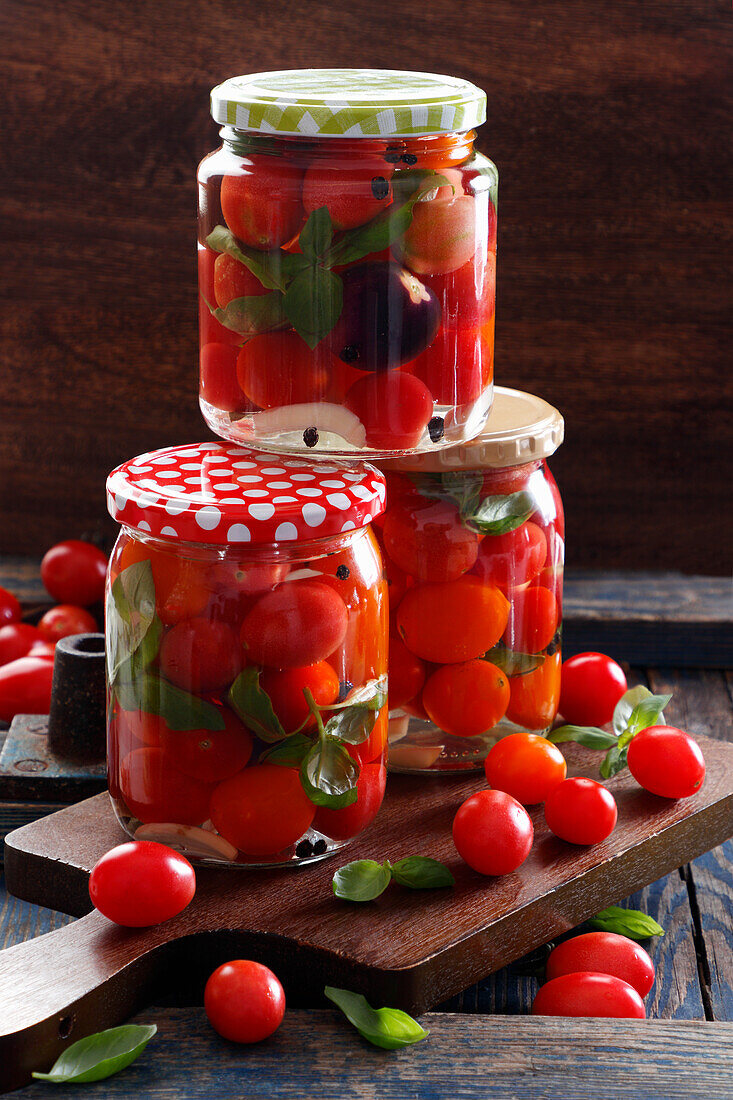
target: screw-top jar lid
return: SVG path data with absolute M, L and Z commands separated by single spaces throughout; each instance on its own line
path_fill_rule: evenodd
M 211 95 L 211 114 L 216 121 L 242 130 L 289 135 L 360 138 L 401 137 L 471 130 L 486 119 L 486 94 L 467 80 L 450 76 L 408 71 L 379 69 L 339 69 L 333 68 L 271 71 L 232 77 L 213 89 Z
M 108 512 L 122 524 L 157 537 L 188 542 L 220 545 L 289 542 L 333 536 L 364 526 L 384 510 L 385 486 L 383 475 L 370 464 L 337 460 L 313 463 L 298 459 L 263 453 L 232 444 L 210 442 L 161 449 L 138 456 L 115 469 L 107 479 Z
M 380 463 L 387 470 L 399 470 L 407 472 L 440 472 L 444 470 L 509 467 L 547 458 L 557 450 L 564 438 L 564 419 L 557 409 L 536 395 L 504 387 L 495 387 L 492 408 L 485 426 L 480 435 L 470 442 L 436 451 L 401 458 Z

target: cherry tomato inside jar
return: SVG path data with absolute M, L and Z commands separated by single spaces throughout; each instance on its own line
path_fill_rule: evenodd
M 551 952 L 547 960 L 546 973 L 548 981 L 562 975 L 588 971 L 612 975 L 631 985 L 641 997 L 645 997 L 651 989 L 655 978 L 654 966 L 648 953 L 637 943 L 624 936 L 609 932 L 597 931 L 570 938 L 557 945 Z
M 607 974 L 587 972 L 580 972 L 556 977 L 541 987 L 532 1005 L 532 1014 L 539 1015 L 585 1017 L 604 1017 L 644 1019 L 646 1014 L 642 1000 L 637 991 L 625 981 Z
M 386 783 L 386 769 L 382 763 L 369 763 L 362 766 L 357 783 L 357 800 L 350 805 L 336 810 L 319 807 L 313 821 L 313 827 L 333 840 L 347 840 L 361 832 L 376 816 L 382 804 Z
M 303 183 L 303 204 L 308 214 L 324 206 L 328 211 L 334 228 L 339 231 L 351 229 L 370 221 L 392 204 L 392 193 L 391 180 L 395 166 L 379 156 L 363 157 L 316 159 L 306 171 Z
M 608 656 L 593 652 L 574 655 L 562 664 L 560 710 L 567 723 L 582 726 L 601 726 L 611 721 L 616 705 L 627 689 L 627 678 L 620 666 Z
M 180 772 L 175 765 L 175 756 L 156 746 L 132 749 L 121 761 L 119 778 L 121 794 L 130 813 L 144 823 L 163 822 L 173 822 L 191 825 L 201 825 L 209 816 L 209 805 L 212 789 L 212 785 Z
M 544 802 L 554 788 L 566 778 L 567 766 L 564 758 L 558 747 L 544 738 L 532 733 L 515 733 L 502 738 L 492 747 L 485 761 L 485 771 L 487 779 L 492 788 L 505 791 L 524 805 L 533 805 Z
M 424 383 L 413 375 L 397 371 L 390 371 L 366 376 L 358 380 L 349 388 L 344 401 L 345 406 L 360 420 L 365 429 L 367 446 L 379 450 L 407 450 L 417 446 L 433 414 L 433 397 Z
M 249 1044 L 259 1042 L 269 1037 L 279 1026 L 284 1016 L 286 1004 L 283 987 L 273 972 L 262 964 L 249 960 L 233 960 L 218 967 L 210 976 L 205 986 L 204 1003 L 206 1014 L 213 1028 L 224 1038 L 237 1043 Z
M 329 586 L 316 580 L 304 580 L 285 584 L 262 597 L 245 619 L 241 633 L 241 638 L 247 661 L 281 669 L 313 664 L 327 659 L 345 638 L 348 622 L 348 614 L 343 599 Z
M 457 506 L 451 501 L 409 497 L 388 508 L 383 528 L 384 547 L 390 559 L 403 571 L 418 580 L 435 582 L 455 580 L 474 566 L 479 551 L 480 535 L 464 526 Z
M 556 716 L 560 694 L 561 655 L 559 651 L 552 654 L 548 653 L 538 667 L 524 674 L 510 677 L 510 697 L 506 716 L 511 722 L 531 730 L 545 730 L 551 726 Z
M 411 652 L 425 660 L 438 664 L 457 663 L 480 657 L 491 649 L 500 639 L 506 627 L 509 613 L 509 602 L 499 589 L 482 583 L 477 577 L 465 575 L 452 582 L 423 584 L 409 589 L 403 598 L 397 613 L 398 631 L 404 643 Z
M 220 199 L 222 212 L 227 225 L 234 235 L 245 244 L 266 251 L 284 244 L 297 233 L 304 218 L 302 199 L 303 169 L 282 157 L 254 154 L 243 164 L 241 175 L 225 175 L 221 183 Z
M 544 809 L 546 824 L 556 836 L 568 842 L 579 845 L 591 845 L 601 842 L 611 834 L 616 824 L 618 813 L 614 796 L 603 785 L 587 778 L 577 777 L 566 779 L 554 787 L 546 799 Z
M 495 876 L 508 874 L 516 870 L 528 856 L 533 843 L 534 831 L 531 819 L 521 804 L 505 792 L 493 790 L 483 790 L 469 797 L 461 806 L 455 816 L 452 830 L 454 844 L 460 856 L 466 863 L 481 874 Z
M 305 725 L 315 725 L 315 720 L 312 716 L 305 693 L 309 691 L 317 705 L 325 707 L 336 701 L 339 695 L 339 680 L 333 668 L 325 660 L 312 665 L 278 670 L 265 669 L 260 679 L 260 685 L 270 698 L 274 710 L 286 733 L 291 734 Z
M 642 730 L 634 736 L 628 746 L 627 759 L 629 770 L 637 782 L 646 790 L 659 796 L 676 799 L 689 797 L 701 788 L 705 775 L 705 764 L 702 752 L 696 741 L 683 731 L 669 726 L 654 726 Z
M 259 857 L 276 856 L 300 839 L 312 823 L 316 808 L 304 792 L 297 769 L 277 765 L 261 764 L 247 768 L 220 784 L 214 791 L 210 805 L 212 823 L 223 837 L 247 855 Z
M 545 562 L 547 554 L 547 539 L 541 528 L 529 521 L 511 531 L 501 535 L 486 535 L 482 541 L 477 561 L 473 572 L 486 583 L 495 585 L 505 590 L 527 583 L 539 574 Z
M 421 702 L 432 722 L 443 731 L 456 737 L 474 737 L 488 731 L 497 724 L 506 712 L 510 692 L 508 680 L 502 671 L 486 660 L 474 660 L 463 663 L 442 665 L 430 675 L 422 691 Z
M 95 908 L 114 923 L 127 927 L 144 927 L 156 925 L 180 913 L 193 899 L 196 887 L 195 870 L 184 856 L 162 844 L 150 841 L 138 841 L 122 844 L 112 849 L 99 859 L 90 873 L 89 894 Z

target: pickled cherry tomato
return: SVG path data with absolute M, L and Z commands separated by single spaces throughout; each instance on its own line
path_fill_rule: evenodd
M 209 404 L 224 411 L 231 412 L 241 408 L 247 401 L 238 381 L 237 370 L 238 349 L 227 344 L 209 343 L 202 346 L 200 354 L 200 383 L 202 396 Z
M 374 819 L 382 804 L 386 783 L 386 767 L 381 762 L 365 764 L 361 769 L 357 784 L 357 800 L 349 806 L 336 810 L 318 807 L 313 822 L 313 827 L 333 840 L 347 840 L 361 832 Z
M 515 467 L 499 468 L 484 471 L 483 482 L 480 495 L 482 499 L 487 496 L 502 495 L 509 495 L 522 490 L 529 490 L 530 478 L 540 467 L 540 462 L 534 462 Z M 546 467 L 544 473 L 549 473 Z
M 389 710 L 398 709 L 418 695 L 425 683 L 426 669 L 423 661 L 410 652 L 398 637 L 391 636 L 389 640 L 389 671 L 388 675 L 389 691 Z
M 424 382 L 437 403 L 449 405 L 459 405 L 476 400 L 489 385 L 493 376 L 494 330 L 492 322 L 482 328 L 453 330 L 442 328 L 433 342 L 409 367 L 415 376 Z
M 478 329 L 487 323 L 495 312 L 496 254 L 489 251 L 485 258 L 480 258 L 478 253 L 459 268 L 447 273 L 423 274 L 422 281 L 438 296 L 442 309 L 443 327 L 447 329 Z
M 131 538 L 127 541 L 117 562 L 119 573 L 136 562 L 150 561 L 155 589 L 157 614 L 165 625 L 172 625 L 184 619 L 194 617 L 203 611 L 209 600 L 210 588 L 204 563 L 182 558 L 175 554 L 156 550 L 142 542 Z
M 186 620 L 175 625 L 164 635 L 159 652 L 159 664 L 162 673 L 170 682 L 189 692 L 215 693 L 229 687 L 240 671 L 243 664 L 240 645 L 235 633 L 228 625 L 202 617 Z
M 289 668 L 279 671 L 265 668 L 260 679 L 260 686 L 269 695 L 275 713 L 288 735 L 300 728 L 311 713 L 303 690 L 308 689 L 319 706 L 327 706 L 337 700 L 339 693 L 339 680 L 333 668 L 325 660 L 308 666 Z
M 549 644 L 557 630 L 559 610 L 555 596 L 546 587 L 532 587 L 528 589 L 513 592 L 511 596 L 511 604 L 508 623 L 503 639 L 508 648 L 514 651 L 532 654 L 540 652 Z
M 226 253 L 220 253 L 214 263 L 213 288 L 217 305 L 221 308 L 225 307 L 234 299 L 247 296 L 256 296 L 265 294 L 269 291 L 252 272 L 242 263 Z
M 510 677 L 510 698 L 506 714 L 508 720 L 529 730 L 548 730 L 556 716 L 560 695 L 560 673 L 561 655 L 559 651 L 551 655 L 547 655 L 540 666 L 526 674 Z
M 394 165 L 390 164 L 381 157 L 361 157 L 350 160 L 343 157 L 315 160 L 306 171 L 303 183 L 303 205 L 308 213 L 325 206 L 329 212 L 334 228 L 339 231 L 355 228 L 373 219 L 392 203 L 391 178 L 394 172 Z
M 558 747 L 542 737 L 531 733 L 515 733 L 502 738 L 492 747 L 484 763 L 486 777 L 492 788 L 505 791 L 524 805 L 534 805 L 544 802 L 554 787 L 565 779 L 567 770 L 566 762 Z
M 472 660 L 464 663 L 443 665 L 430 675 L 422 692 L 421 701 L 430 719 L 438 728 L 451 735 L 461 737 L 473 737 L 490 730 L 504 715 L 509 699 L 509 683 L 504 673 L 491 663 L 483 660 Z
M 325 660 L 340 646 L 346 634 L 349 616 L 343 600 L 329 585 L 308 580 L 286 583 L 261 598 L 247 616 L 242 627 L 241 638 L 248 661 L 281 669 L 312 664 Z
M 220 199 L 223 216 L 232 233 L 242 242 L 255 248 L 269 250 L 284 244 L 297 234 L 303 219 L 302 192 L 303 169 L 281 157 L 257 154 L 248 157 L 241 175 L 224 175 L 221 185 Z
M 389 557 L 406 573 L 422 581 L 453 581 L 468 571 L 477 560 L 480 540 L 479 534 L 465 527 L 455 504 L 451 501 L 419 497 L 406 499 L 388 508 L 383 529 L 384 548 Z
M 214 284 L 214 271 L 216 260 L 220 254 L 208 248 L 199 246 L 197 257 L 199 284 L 199 316 L 200 342 L 202 346 L 210 342 L 237 345 L 243 342 L 244 336 L 225 327 L 212 315 L 211 309 L 217 305 Z
M 400 636 L 410 651 L 425 660 L 440 664 L 466 661 L 482 656 L 498 642 L 506 627 L 509 611 L 509 602 L 499 589 L 482 583 L 477 577 L 463 576 L 452 582 L 425 584 L 410 589 L 403 598 L 397 613 L 397 623 Z
M 296 842 L 311 825 L 317 808 L 307 797 L 301 785 L 298 769 L 276 765 L 262 764 L 246 768 L 217 786 L 211 798 L 210 813 L 212 822 L 219 833 L 232 844 L 247 855 L 264 857 L 276 855 Z
M 207 783 L 218 782 L 236 773 L 248 763 L 252 753 L 253 743 L 252 734 L 228 708 L 222 708 L 225 725 L 223 730 L 166 731 L 165 746 L 169 751 L 177 769 L 184 774 Z
M 366 432 L 366 445 L 372 448 L 389 450 L 414 448 L 418 444 L 433 414 L 433 399 L 429 390 L 418 377 L 395 370 L 367 374 L 351 386 L 345 398 L 345 405 L 362 423 Z
M 332 362 L 322 349 L 311 350 L 302 338 L 293 330 L 258 334 L 247 340 L 238 355 L 236 371 L 240 387 L 253 404 L 263 409 L 319 401 L 325 396 L 329 386 Z
M 499 535 L 486 535 L 482 541 L 477 561 L 473 572 L 485 582 L 504 589 L 524 584 L 538 575 L 544 564 L 547 552 L 547 542 L 545 534 L 539 526 L 529 521 L 512 531 Z
M 379 714 L 368 739 L 360 744 L 346 746 L 348 753 L 362 766 L 381 759 L 387 748 L 388 740 L 388 710 L 384 708 Z
M 387 586 L 390 615 L 392 619 L 408 587 L 409 580 L 407 575 L 385 552 L 382 557 L 384 574 Z
M 445 169 L 442 174 L 451 184 L 439 187 L 435 198 L 415 204 L 411 223 L 404 235 L 393 247 L 407 268 L 419 275 L 451 272 L 459 269 L 473 257 L 477 246 L 476 221 L 476 203 L 473 197 L 464 193 L 462 172 L 454 169 Z
M 131 750 L 122 760 L 120 770 L 120 787 L 122 796 L 131 814 L 144 823 L 161 822 L 174 822 L 182 824 L 199 825 L 209 817 L 209 801 L 213 786 L 179 772 L 174 765 L 174 759 L 160 747 L 145 747 Z

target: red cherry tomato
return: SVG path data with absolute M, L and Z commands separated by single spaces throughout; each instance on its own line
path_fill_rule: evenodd
M 326 706 L 336 701 L 339 694 L 339 678 L 329 663 L 324 661 L 308 666 L 291 668 L 280 671 L 265 669 L 260 677 L 260 685 L 269 696 L 276 714 L 286 732 L 291 733 L 302 726 L 311 713 L 304 692 L 306 688 L 310 691 L 316 703 L 321 706 Z
M 419 580 L 437 582 L 455 580 L 474 566 L 478 553 L 480 536 L 463 525 L 457 507 L 450 501 L 409 497 L 388 508 L 383 529 L 384 546 L 388 556 L 401 570 Z
M 476 229 L 476 202 L 473 196 L 464 193 L 464 181 L 460 170 L 444 169 L 441 173 L 451 184 L 438 188 L 435 198 L 415 204 L 412 221 L 402 239 L 397 241 L 393 247 L 407 268 L 419 275 L 450 272 L 458 270 L 471 259 L 476 251 L 478 236 Z
M 389 643 L 389 670 L 388 674 L 389 694 L 389 710 L 398 709 L 418 695 L 425 683 L 426 673 L 425 663 L 410 652 L 398 637 L 390 636 Z
M 514 798 L 502 791 L 482 790 L 471 796 L 461 805 L 453 820 L 453 841 L 459 854 L 469 866 L 483 875 L 503 875 L 513 872 L 523 863 L 531 850 L 534 834 L 532 822 L 526 811 Z
M 424 274 L 421 279 L 437 296 L 441 304 L 443 327 L 449 329 L 479 328 L 493 317 L 495 304 L 496 266 L 496 254 L 490 250 L 483 258 L 478 250 L 475 255 L 459 268 L 448 273 Z M 495 209 L 490 205 L 489 210 Z
M 353 384 L 346 395 L 344 404 L 364 424 L 367 446 L 380 450 L 405 450 L 413 448 L 418 444 L 433 414 L 433 398 L 425 383 L 415 376 L 394 369 L 366 375 Z
M 21 617 L 21 605 L 15 596 L 3 587 L 0 587 L 0 628 L 7 624 L 20 622 Z
M 386 769 L 382 763 L 369 763 L 362 767 L 357 783 L 357 800 L 349 806 L 335 810 L 319 807 L 313 821 L 313 827 L 328 837 L 335 840 L 346 840 L 357 835 L 374 819 L 382 803 L 386 782 Z
M 508 624 L 503 639 L 508 648 L 516 652 L 533 654 L 538 653 L 548 646 L 557 630 L 559 615 L 558 603 L 553 593 L 548 588 L 539 586 L 512 593 Z
M 189 825 L 199 825 L 209 817 L 209 802 L 213 786 L 181 773 L 175 766 L 175 758 L 158 746 L 133 749 L 122 761 L 120 769 L 120 786 L 122 795 L 130 813 L 144 823 L 173 823 Z
M 655 973 L 652 961 L 647 952 L 638 944 L 624 936 L 613 933 L 599 931 L 576 936 L 561 943 L 551 951 L 547 961 L 546 972 L 548 981 L 563 975 L 590 971 L 614 976 L 631 985 L 643 999 L 654 984 Z
M 312 823 L 316 808 L 303 791 L 298 769 L 268 764 L 249 767 L 221 783 L 213 793 L 210 809 L 211 820 L 221 835 L 244 853 L 257 857 L 275 856 L 299 840 Z
M 122 843 L 100 858 L 91 871 L 89 882 L 89 894 L 95 908 L 114 923 L 127 927 L 144 927 L 156 925 L 180 913 L 194 897 L 196 886 L 195 872 L 191 864 L 183 855 L 160 843 L 149 841 Z
M 227 224 L 236 237 L 244 243 L 258 249 L 269 250 L 286 243 L 297 234 L 303 219 L 302 192 L 303 170 L 281 157 L 253 154 L 243 166 L 241 175 L 227 175 L 222 179 L 220 197 L 222 213 Z
M 216 303 L 220 308 L 225 308 L 234 298 L 258 296 L 268 293 L 268 289 L 260 281 L 242 262 L 225 253 L 217 254 L 214 262 L 213 281 L 213 286 Z
M 315 581 L 306 580 L 286 583 L 261 598 L 245 618 L 241 633 L 241 638 L 248 661 L 281 669 L 314 664 L 327 658 L 340 646 L 346 634 L 348 623 L 348 613 L 343 599 L 328 585 Z
M 200 354 L 200 377 L 201 393 L 205 401 L 214 407 L 228 412 L 232 412 L 246 405 L 247 400 L 240 386 L 237 374 L 237 366 L 238 348 L 224 344 L 213 342 L 202 346 Z
M 599 653 L 588 652 L 573 656 L 563 663 L 561 677 L 560 711 L 567 723 L 582 726 L 601 726 L 611 720 L 616 705 L 627 689 L 627 678 L 620 666 L 609 657 Z
M 424 584 L 409 589 L 404 596 L 397 612 L 397 625 L 400 636 L 410 651 L 424 660 L 439 664 L 463 662 L 480 657 L 498 642 L 506 627 L 509 611 L 508 601 L 499 589 L 482 583 L 477 576 L 465 575 L 454 581 Z
M 44 556 L 41 565 L 41 578 L 48 592 L 58 603 L 86 606 L 103 600 L 107 563 L 107 559 L 104 553 L 92 544 L 81 540 L 67 540 L 54 545 Z
M 273 972 L 262 964 L 249 960 L 233 960 L 218 967 L 210 976 L 205 986 L 204 1003 L 206 1014 L 213 1028 L 224 1038 L 234 1042 L 249 1044 L 259 1042 L 272 1035 L 282 1022 L 286 1005 L 283 987 Z
M 262 409 L 319 401 L 325 397 L 331 380 L 331 371 L 335 362 L 320 346 L 313 351 L 298 334 L 291 331 L 258 334 L 248 339 L 238 354 L 236 370 L 239 385 L 251 402 Z
M 28 656 L 39 657 L 53 661 L 55 658 L 56 643 L 49 642 L 42 640 L 34 642 L 27 654 Z
M 392 203 L 391 179 L 395 168 L 382 158 L 360 156 L 350 160 L 343 158 L 319 159 L 313 162 L 305 174 L 303 185 L 303 204 L 308 214 L 323 206 L 328 209 L 334 228 L 339 231 L 355 228 L 373 219 Z
M 198 253 L 199 301 L 199 319 L 200 341 L 201 345 L 216 343 L 234 346 L 240 346 L 245 338 L 240 334 L 224 326 L 212 315 L 210 307 L 214 307 L 216 303 L 214 287 L 214 266 L 219 254 L 207 248 L 199 246 Z
M 577 777 L 566 779 L 554 787 L 546 799 L 544 810 L 547 825 L 556 836 L 570 843 L 581 845 L 596 844 L 607 838 L 615 827 L 618 815 L 616 802 L 610 791 L 601 784 L 587 778 Z
M 464 663 L 447 664 L 435 670 L 429 677 L 422 692 L 421 701 L 431 720 L 438 728 L 451 735 L 461 737 L 477 736 L 493 728 L 505 714 L 510 696 L 508 677 L 494 665 L 484 660 L 472 660 Z
M 559 976 L 546 983 L 538 992 L 532 1006 L 532 1014 L 539 1015 L 587 1017 L 645 1018 L 644 1005 L 637 991 L 625 981 L 604 973 L 581 972 Z
M 494 342 L 494 325 L 493 320 L 481 328 L 452 330 L 442 326 L 433 342 L 411 363 L 410 370 L 425 383 L 437 403 L 449 405 L 459 405 L 476 400 L 490 383 L 493 376 Z
M 492 788 L 504 791 L 525 805 L 534 805 L 544 802 L 554 788 L 565 779 L 567 770 L 566 762 L 560 750 L 544 737 L 530 733 L 514 733 L 500 739 L 491 749 L 485 761 L 485 771 L 487 779 Z
M 222 730 L 204 730 L 170 731 L 162 719 L 158 719 L 163 731 L 161 743 L 180 772 L 205 783 L 219 782 L 236 773 L 247 764 L 251 756 L 253 744 L 252 734 L 229 708 L 221 708 L 226 728 Z
M 153 549 L 142 542 L 131 538 L 123 547 L 116 565 L 119 572 L 133 564 L 150 560 L 156 596 L 156 610 L 163 623 L 168 626 L 199 615 L 208 604 L 211 593 L 211 586 L 209 578 L 210 565 L 197 560 L 182 558 L 177 554 Z
M 559 651 L 546 656 L 544 662 L 536 669 L 526 674 L 510 677 L 510 700 L 507 710 L 507 719 L 530 730 L 547 730 L 552 724 L 556 715 L 560 690 L 560 668 L 561 656 Z
M 97 632 L 97 622 L 90 613 L 83 608 L 65 604 L 61 604 L 52 608 L 43 615 L 38 624 L 38 629 L 43 639 L 52 642 L 56 642 L 65 637 L 80 634 Z
M 0 666 L 0 720 L 10 722 L 16 714 L 47 714 L 50 708 L 53 662 L 43 657 L 25 656 Z
M 542 528 L 529 521 L 514 530 L 501 535 L 486 535 L 482 541 L 477 561 L 473 572 L 487 583 L 506 589 L 524 584 L 538 575 L 544 565 L 547 553 L 547 540 Z
M 636 734 L 628 746 L 627 759 L 629 770 L 638 783 L 649 792 L 664 797 L 675 799 L 689 797 L 701 788 L 705 775 L 705 764 L 702 752 L 696 741 L 683 731 L 669 726 L 653 726 L 645 729 Z
M 12 622 L 0 627 L 0 666 L 27 655 L 35 644 L 44 641 L 38 629 L 32 625 L 20 622 Z
M 228 688 L 241 670 L 243 663 L 241 649 L 235 632 L 226 624 L 203 618 L 195 618 L 178 623 L 164 635 L 159 652 L 160 668 L 165 677 L 177 686 L 189 692 L 212 694 Z

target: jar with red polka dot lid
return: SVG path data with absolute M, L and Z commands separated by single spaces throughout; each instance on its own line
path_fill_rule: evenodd
M 296 457 L 271 456 L 226 442 L 164 448 L 135 458 L 111 472 L 107 482 L 108 509 L 122 527 L 109 564 L 106 597 L 109 790 L 119 822 L 132 837 L 164 842 L 196 860 L 246 867 L 314 861 L 342 847 L 371 822 L 380 807 L 385 787 L 387 632 L 386 591 L 380 553 L 369 522 L 385 508 L 384 476 L 372 466 L 339 460 L 308 463 Z

